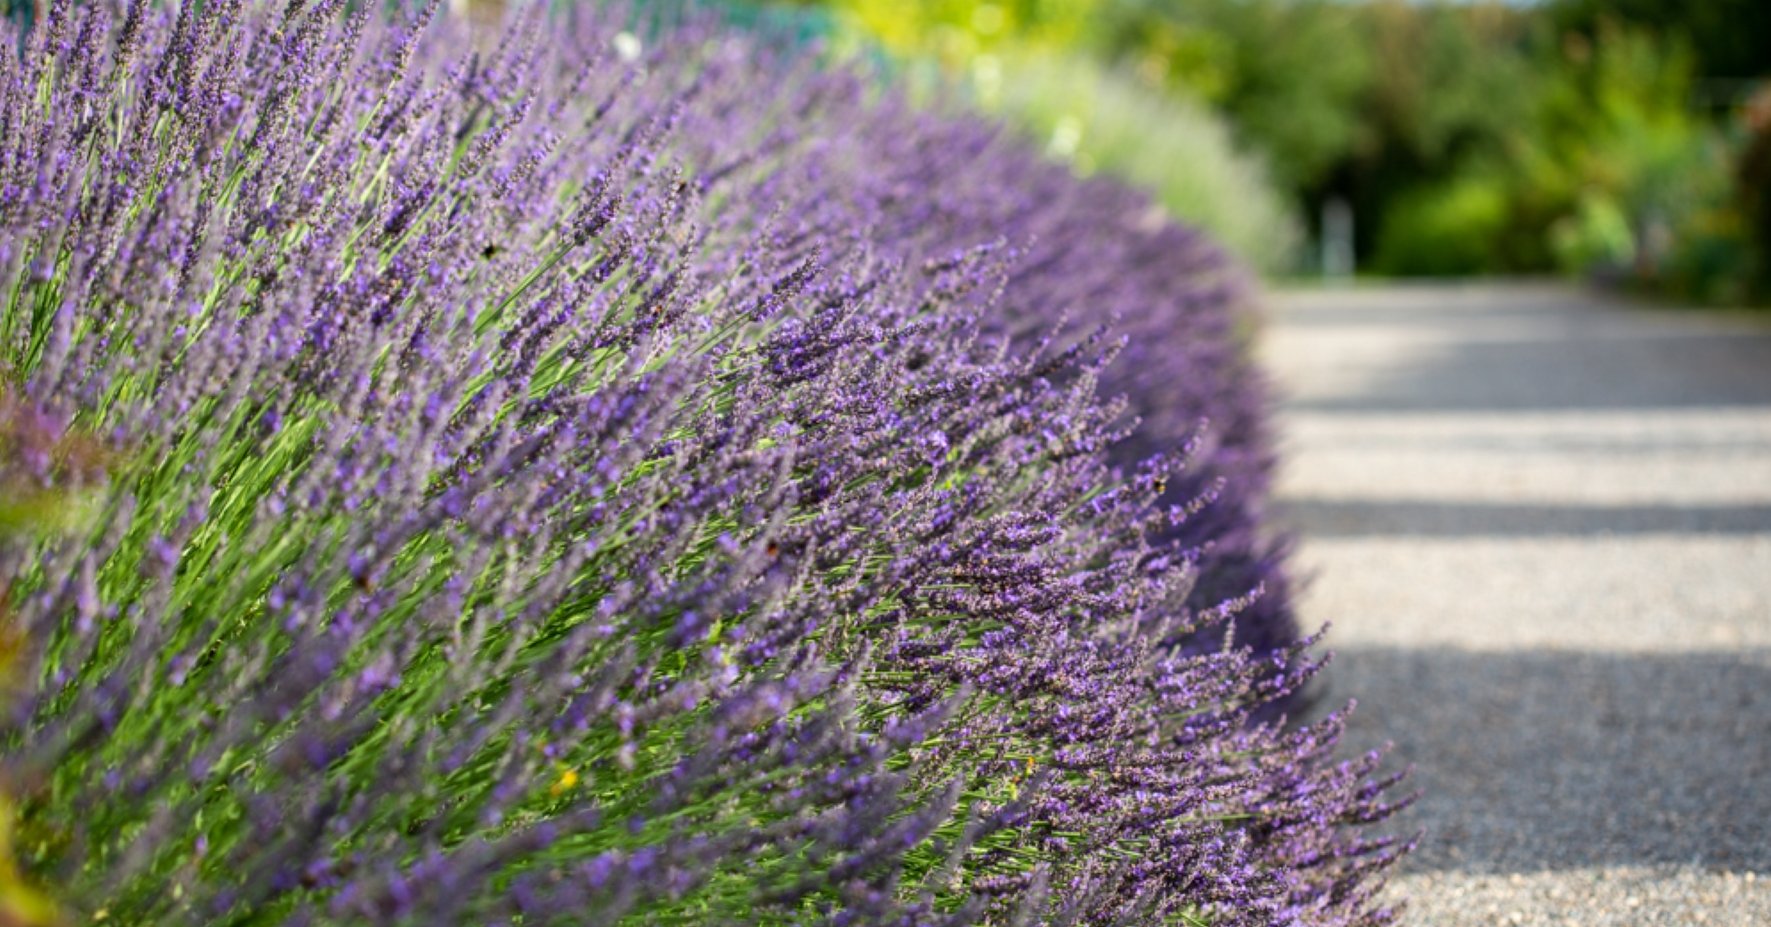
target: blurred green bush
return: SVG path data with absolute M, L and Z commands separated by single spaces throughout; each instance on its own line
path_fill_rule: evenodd
M 1509 222 L 1508 190 L 1489 176 L 1473 174 L 1453 178 L 1449 183 L 1413 190 L 1393 200 L 1385 217 L 1374 261 L 1385 273 L 1430 276 L 1458 276 L 1482 273 L 1500 262 L 1496 251 Z
M 1302 235 L 1291 205 L 1273 183 L 1260 156 L 1237 147 L 1226 122 L 1207 107 L 1182 95 L 1153 93 L 1138 77 L 1081 56 L 1050 51 L 999 55 L 987 87 L 978 87 L 982 104 L 1035 134 L 1050 154 L 1073 163 L 1081 174 L 1105 171 L 1147 189 L 1172 214 L 1204 228 L 1231 251 L 1264 272 L 1290 270 L 1297 260 Z
M 1049 140 L 1053 152 L 1151 188 L 1174 213 L 1204 225 L 1266 270 L 1297 267 L 1298 217 L 1315 217 L 1332 200 L 1353 205 L 1361 270 L 1381 274 L 1571 273 L 1615 279 L 1693 299 L 1736 302 L 1771 298 L 1771 142 L 1765 141 L 1771 101 L 1751 113 L 1744 104 L 1754 81 L 1771 72 L 1771 7 L 1760 0 L 1548 0 L 1538 4 L 1358 0 L 799 0 L 831 10 L 849 34 L 964 78 L 979 99 Z
M 1091 0 L 1063 3 L 1016 2 L 980 3 L 973 0 L 832 0 L 824 5 L 839 13 L 847 28 L 845 52 L 855 53 L 873 42 L 899 58 L 924 86 L 937 82 L 959 86 L 971 101 L 1034 136 L 1052 156 L 1071 162 L 1079 173 L 1113 175 L 1148 190 L 1169 214 L 1203 228 L 1244 261 L 1267 273 L 1289 272 L 1298 262 L 1303 234 L 1292 199 L 1270 173 L 1267 160 L 1236 137 L 1224 116 L 1195 92 L 1133 62 L 1116 62 L 1094 51 L 1105 5 Z

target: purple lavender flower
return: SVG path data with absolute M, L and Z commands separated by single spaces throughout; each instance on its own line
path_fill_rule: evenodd
M 82 915 L 130 923 L 577 923 L 582 921 L 882 924 L 1160 921 L 1187 915 L 1222 924 L 1375 924 L 1374 877 L 1402 848 L 1356 829 L 1388 813 L 1376 756 L 1337 761 L 1338 719 L 1292 731 L 1259 719 L 1314 668 L 1290 633 L 1206 649 L 1272 573 L 1259 532 L 1260 398 L 1230 338 L 1234 272 L 1192 234 L 1139 217 L 1130 193 L 1073 181 L 971 121 L 916 113 L 860 76 L 752 43 L 698 19 L 616 43 L 627 21 L 599 8 L 525 11 L 499 41 L 477 45 L 432 5 L 389 21 L 336 0 L 75 7 L 63 0 L 0 68 L 0 362 L 31 414 L 118 447 L 84 531 L 0 538 L 0 577 L 16 605 L 22 680 L 0 723 L 0 774 L 18 808 L 26 874 Z M 1125 337 L 1161 328 L 1169 354 L 1125 374 Z M 1190 455 L 1177 447 L 1205 415 L 1216 423 Z

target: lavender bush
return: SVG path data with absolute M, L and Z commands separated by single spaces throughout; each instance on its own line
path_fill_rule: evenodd
M 789 190 L 787 212 L 805 233 L 835 237 L 858 223 L 869 229 L 868 245 L 909 263 L 938 261 L 977 246 L 1014 246 L 1000 297 L 982 321 L 1031 342 L 1063 323 L 1108 327 L 1126 343 L 1121 358 L 1101 371 L 1103 395 L 1124 397 L 1141 425 L 1108 450 L 1112 462 L 1128 468 L 1172 446 L 1205 423 L 1192 467 L 1165 482 L 1158 504 L 1175 506 L 1209 494 L 1214 504 L 1170 530 L 1186 547 L 1200 549 L 1199 578 L 1189 604 L 1198 610 L 1260 589 L 1236 620 L 1236 639 L 1266 654 L 1298 641 L 1282 561 L 1286 545 L 1266 524 L 1265 510 L 1274 462 L 1265 422 L 1267 390 L 1242 343 L 1254 326 L 1254 283 L 1244 267 L 1196 231 L 1170 223 L 1149 199 L 1111 181 L 1080 181 L 1015 138 L 975 119 L 934 117 L 894 99 L 866 106 L 867 86 L 854 80 L 842 87 L 828 77 L 781 104 L 768 118 L 778 129 L 772 150 L 798 143 L 802 175 L 775 185 Z M 750 85 L 741 78 L 722 84 L 732 95 L 721 107 L 737 117 L 692 127 L 710 164 L 757 116 L 742 104 Z M 824 192 L 833 186 L 845 192 L 835 202 Z M 910 195 L 913 190 L 939 190 L 938 197 Z M 1222 646 L 1221 635 L 1194 646 Z
M 1389 919 L 1370 899 L 1398 845 L 1357 830 L 1388 812 L 1377 756 L 1337 761 L 1338 716 L 1292 731 L 1255 717 L 1313 671 L 1299 641 L 1207 647 L 1252 593 L 1251 503 L 1207 504 L 1221 477 L 1260 472 L 1259 401 L 1231 347 L 1223 298 L 1236 283 L 1213 250 L 1110 186 L 1079 186 L 967 121 L 914 115 L 864 81 L 693 23 L 639 41 L 611 13 L 530 11 L 497 45 L 478 49 L 431 8 L 388 22 L 335 0 L 73 7 L 66 1 L 0 56 L 0 356 L 9 421 L 31 422 L 31 440 L 0 446 L 0 486 L 79 487 L 82 517 L 0 537 L 0 613 L 16 652 L 0 733 L 0 813 L 22 882 L 57 899 L 67 921 L 143 924 L 1026 923 L 1363 924 Z M 1161 384 L 1142 427 L 1097 390 Z M 1203 566 L 1228 592 L 1197 592 Z M 1180 448 L 1201 412 L 1215 423 Z

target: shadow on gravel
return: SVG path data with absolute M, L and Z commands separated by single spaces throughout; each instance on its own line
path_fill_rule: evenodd
M 1434 332 L 1429 322 L 1392 315 L 1387 321 L 1404 331 L 1416 331 L 1432 339 L 1433 349 L 1411 363 L 1379 372 L 1357 392 L 1289 402 L 1296 411 L 1337 412 L 1620 410 L 1771 405 L 1771 333 L 1672 334 L 1660 331 L 1619 330 L 1608 336 L 1581 333 L 1578 329 L 1545 331 L 1537 338 L 1462 339 Z M 1293 314 L 1319 324 L 1316 311 Z
M 1716 535 L 1771 533 L 1771 505 L 1529 505 L 1474 503 L 1440 503 L 1427 501 L 1327 500 L 1290 498 L 1279 504 L 1285 523 L 1307 538 L 1320 539 L 1373 537 L 1430 537 L 1619 535 L 1667 533 Z
M 1398 338 L 1397 366 L 1373 370 L 1374 377 L 1356 392 L 1299 400 L 1291 405 L 1299 411 L 1407 412 L 1433 410 L 1606 410 L 1771 405 L 1771 321 L 1634 307 L 1576 290 L 1551 288 L 1453 287 L 1298 295 L 1283 320 L 1287 329 L 1306 338 L 1314 333 L 1343 338 L 1363 330 L 1367 345 Z
M 1520 654 L 1360 648 L 1337 653 L 1322 701 L 1334 705 L 1356 696 L 1360 704 L 1348 733 L 1351 744 L 1369 748 L 1392 738 L 1396 756 L 1417 763 L 1413 781 L 1424 797 L 1396 824 L 1401 830 L 1427 829 L 1428 835 L 1408 869 L 1508 873 L 1609 865 L 1686 864 L 1736 871 L 1771 872 L 1771 651 L 1642 656 L 1577 652 Z

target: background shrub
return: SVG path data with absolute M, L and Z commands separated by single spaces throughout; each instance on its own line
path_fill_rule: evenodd
M 1494 266 L 1509 219 L 1509 204 L 1504 186 L 1486 177 L 1460 177 L 1453 188 L 1422 190 L 1396 203 L 1386 220 L 1374 262 L 1384 272 L 1407 275 L 1469 276 Z
M 1156 93 L 1134 75 L 1108 68 L 1086 57 L 1052 52 L 998 55 L 992 67 L 974 72 L 976 85 L 988 74 L 990 87 L 977 86 L 985 108 L 1028 130 L 1050 155 L 1071 162 L 1081 174 L 1100 172 L 1146 190 L 1169 214 L 1208 233 L 1218 244 L 1262 273 L 1291 272 L 1300 260 L 1301 233 L 1291 205 L 1281 197 L 1261 158 L 1237 145 L 1224 118 L 1186 95 Z
M 939 98 L 956 89 L 981 110 L 1000 117 L 1029 135 L 1050 156 L 1069 163 L 1080 175 L 1105 174 L 1140 187 L 1178 219 L 1205 230 L 1223 247 L 1261 272 L 1280 273 L 1295 269 L 1301 236 L 1298 220 L 1262 157 L 1234 137 L 1228 122 L 1194 93 L 1167 88 L 1130 64 L 1117 65 L 1086 53 L 1083 34 L 1092 14 L 1087 3 L 1055 6 L 1034 15 L 1013 5 L 965 3 L 904 3 L 879 0 L 848 0 L 829 4 L 830 10 L 801 6 L 788 8 L 816 14 L 834 31 L 829 43 L 849 56 L 884 60 L 905 81 Z
M 1002 94 L 1078 167 L 1115 173 L 1155 192 L 1181 217 L 1202 223 L 1267 274 L 1309 269 L 1312 262 L 1287 262 L 1263 246 L 1287 236 L 1243 234 L 1255 215 L 1316 217 L 1352 207 L 1357 269 L 1382 274 L 1504 273 L 1597 275 L 1683 297 L 1735 302 L 1763 298 L 1764 238 L 1753 231 L 1755 96 L 1771 76 L 1771 59 L 1753 26 L 1769 15 L 1753 0 L 1693 4 L 1666 0 L 1552 0 L 1544 3 L 1297 0 L 1080 0 L 1059 4 L 1012 0 L 797 0 L 907 59 L 936 62 L 977 86 L 986 104 Z M 1160 128 L 1170 123 L 1225 126 L 1238 169 L 1218 173 L 1217 158 L 1126 157 L 1111 127 L 1143 118 L 1144 151 L 1220 151 L 1209 131 L 1189 132 L 1186 143 Z M 1428 226 L 1449 253 L 1434 257 L 1413 246 L 1414 233 Z M 1223 222 L 1214 202 L 1266 202 L 1282 207 L 1229 210 L 1240 222 Z M 1206 176 L 1237 197 L 1198 198 L 1190 184 Z M 1474 209 L 1485 217 L 1459 233 L 1456 216 Z M 1500 198 L 1505 221 L 1493 222 L 1494 198 Z

